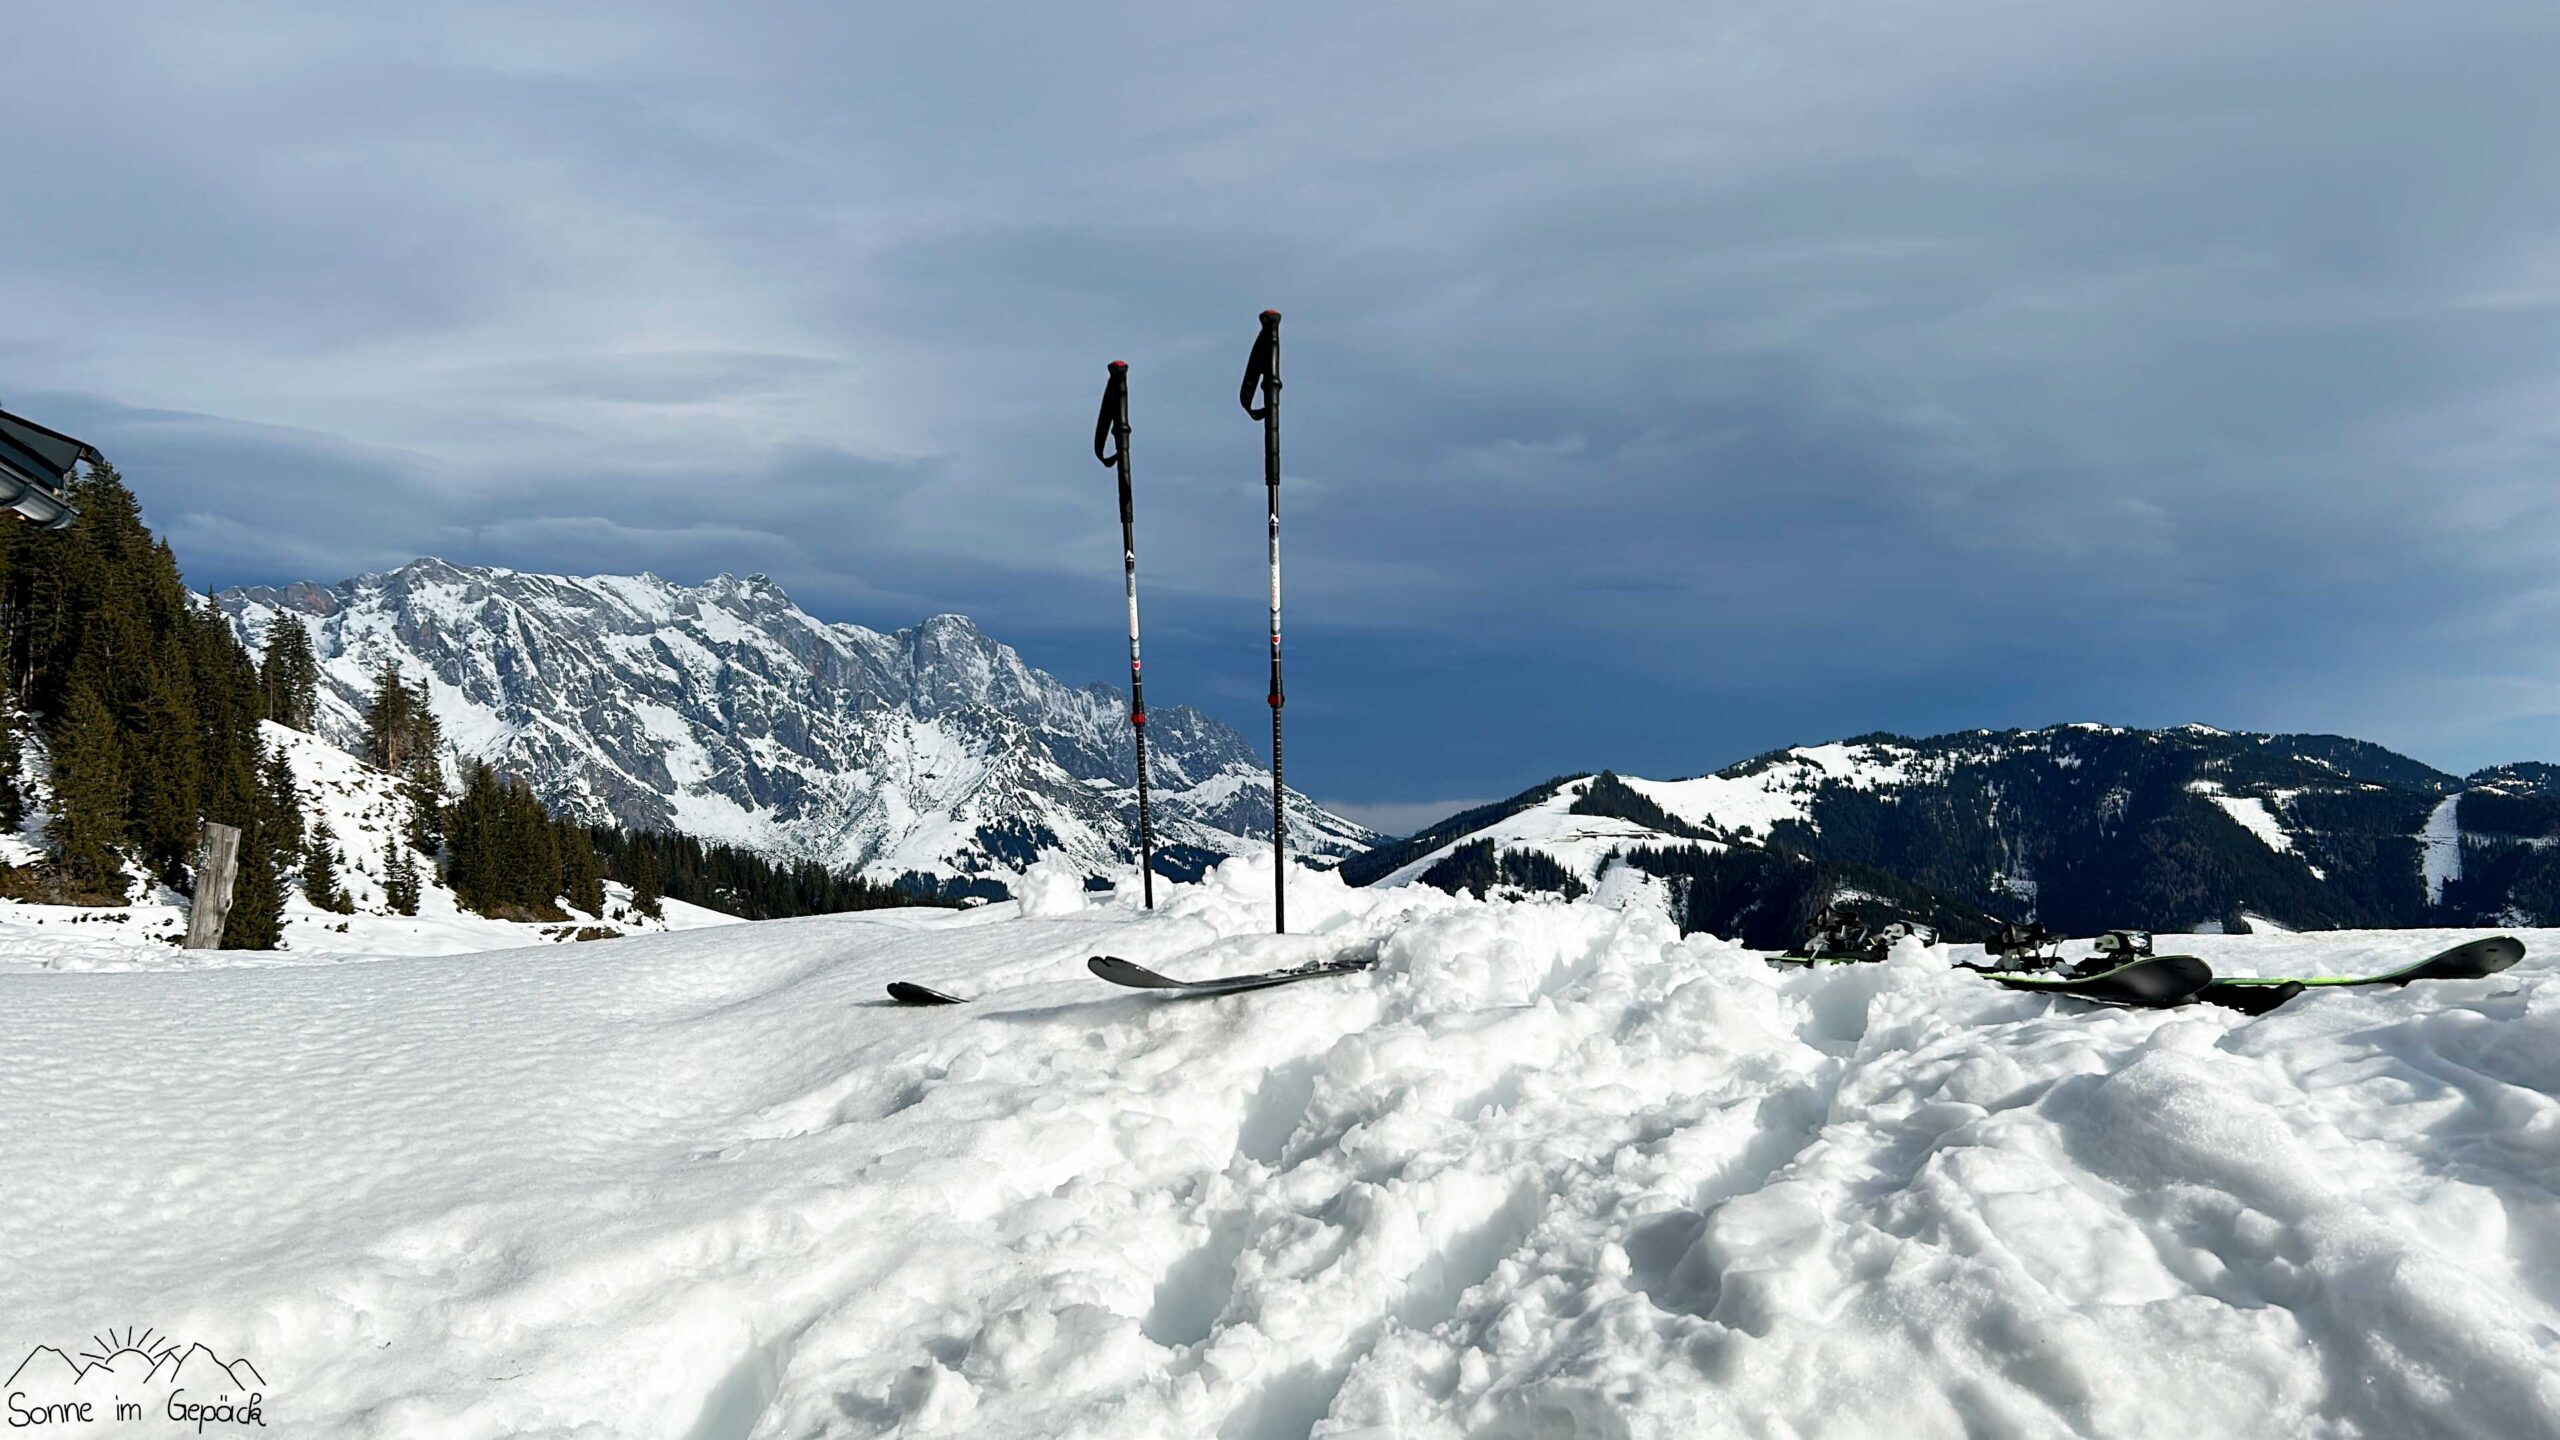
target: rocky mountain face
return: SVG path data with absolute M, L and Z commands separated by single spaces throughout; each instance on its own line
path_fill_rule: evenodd
M 1055 853 L 1094 874 L 1135 863 L 1136 790 L 1124 697 L 1107 686 L 1069 687 L 955 614 L 892 633 L 815 620 L 765 577 L 725 577 L 689 588 L 651 576 L 569 578 L 425 561 L 333 585 L 237 588 L 214 597 L 254 652 L 281 613 L 306 623 L 324 674 L 320 729 L 344 743 L 356 738 L 373 674 L 387 661 L 426 685 L 448 744 L 526 780 L 557 814 L 694 835 L 954 893 L 998 894 L 1033 860 Z M 1160 873 L 1184 875 L 1268 840 L 1270 775 L 1241 734 L 1195 710 L 1171 706 L 1148 717 Z M 1284 807 L 1293 851 L 1318 863 L 1355 853 L 1376 837 L 1291 791 Z
M 2560 769 L 2521 763 L 2458 778 L 2377 746 L 2336 736 L 2235 734 L 2194 726 L 2152 731 L 2077 724 L 2034 731 L 1972 732 L 1922 739 L 1885 735 L 1775 752 L 1706 776 L 1668 782 L 1607 775 L 1561 778 L 1356 859 L 1343 872 L 1360 883 L 1410 881 L 1566 889 L 1530 881 L 1546 867 L 1502 858 L 1523 851 L 1553 861 L 1578 884 L 1594 884 L 1614 862 L 1661 879 L 1687 925 L 1773 946 L 1790 942 L 1810 909 L 1836 895 L 1937 925 L 1965 939 L 2003 919 L 2037 920 L 2060 932 L 2084 934 L 2122 925 L 2181 931 L 2258 917 L 2291 928 L 2539 923 L 2560 911 Z

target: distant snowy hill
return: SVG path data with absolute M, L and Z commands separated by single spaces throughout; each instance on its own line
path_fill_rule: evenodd
M 372 674 L 386 660 L 427 681 L 448 742 L 526 779 L 557 814 L 683 833 L 895 880 L 911 876 L 1000 891 L 1041 855 L 1058 854 L 1090 874 L 1134 865 L 1135 771 L 1123 696 L 1105 685 L 1076 689 L 1041 671 L 958 615 L 942 615 L 895 634 L 815 620 L 763 576 L 682 586 L 650 576 L 569 578 L 427 561 L 333 586 L 233 589 L 215 597 L 254 651 L 279 612 L 307 622 L 324 674 L 322 729 L 352 743 Z M 1160 869 L 1181 874 L 1260 844 L 1269 827 L 1269 773 L 1244 737 L 1195 710 L 1176 705 L 1149 713 Z M 1291 793 L 1287 819 L 1297 854 L 1324 862 L 1357 852 L 1375 836 Z
M 1289 896 L 1296 935 L 1271 935 L 1270 866 L 1255 857 L 1164 892 L 1151 916 L 1129 891 L 1090 896 L 1064 866 L 1029 878 L 1022 903 L 783 920 L 541 951 L 180 973 L 0 974 L 0 1132 L 29 1163 L 0 1166 L 0 1368 L 116 1323 L 152 1324 L 255 1367 L 265 1424 L 205 1431 L 300 1437 L 1187 1437 L 1268 1440 L 1793 1437 L 1851 1440 L 2545 1437 L 2560 1434 L 2559 931 L 2526 931 L 2523 964 L 2494 978 L 2306 994 L 2261 1019 L 2214 1007 L 2117 1011 L 2003 989 L 1952 965 L 1979 952 L 1908 945 L 1884 963 L 1784 970 L 1639 907 L 1475 900 L 1306 875 Z M 2453 943 L 2458 931 L 2182 937 L 2223 974 L 2370 974 Z M 1097 951 L 1197 976 L 1369 953 L 1374 971 L 1221 1000 L 1166 1002 L 1089 976 Z M 948 1009 L 883 1004 L 896 978 L 969 996 Z M 61 1393 L 62 1360 L 41 1354 L 21 1382 L 33 1402 Z
M 2233 734 L 2195 725 L 2160 731 L 2074 724 L 2033 731 L 1969 732 L 1926 739 L 1883 736 L 1787 749 L 1690 780 L 1570 777 L 1459 817 L 1352 861 L 1343 871 L 1355 884 L 1484 879 L 1505 857 L 1540 856 L 1587 885 L 1618 855 L 1670 884 L 1691 927 L 1780 945 L 1826 896 L 1845 891 L 1962 932 L 2010 917 L 2083 933 L 2130 924 L 2175 931 L 2258 916 L 2295 928 L 2528 922 L 2560 911 L 2560 770 L 2528 763 L 2456 778 L 2374 745 L 2334 736 Z M 1517 857 L 1501 877 L 1512 890 L 1550 889 Z

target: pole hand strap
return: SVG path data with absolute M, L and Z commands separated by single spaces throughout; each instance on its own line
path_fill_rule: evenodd
M 1273 364 L 1281 316 L 1279 312 L 1267 310 L 1261 314 L 1261 329 L 1251 351 L 1240 389 L 1239 402 L 1251 419 L 1265 419 L 1271 399 L 1283 386 Z M 1263 405 L 1257 409 L 1256 398 L 1262 399 Z
M 1094 451 L 1097 461 L 1107 467 L 1116 465 L 1121 457 L 1117 451 L 1106 453 L 1106 446 L 1117 432 L 1125 432 L 1128 426 L 1127 407 L 1127 362 L 1115 361 L 1110 364 L 1108 377 L 1094 431 Z

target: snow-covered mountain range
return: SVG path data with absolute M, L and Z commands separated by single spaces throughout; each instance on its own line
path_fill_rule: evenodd
M 892 634 L 814 619 L 762 575 L 684 586 L 651 576 L 561 577 L 425 560 L 337 584 L 229 589 L 215 598 L 254 651 L 279 613 L 303 618 L 322 666 L 321 731 L 352 744 L 374 672 L 387 661 L 427 685 L 447 742 L 525 779 L 557 814 L 670 831 L 951 890 L 999 893 L 1033 861 L 1052 852 L 1093 874 L 1134 866 L 1135 770 L 1123 696 L 1106 685 L 1077 688 L 1033 667 L 960 615 L 941 615 Z M 1269 828 L 1269 772 L 1239 733 L 1188 706 L 1151 710 L 1149 732 L 1160 870 L 1179 875 L 1261 843 Z M 1325 863 L 1360 850 L 1376 837 L 1291 791 L 1287 819 L 1295 853 Z
M 2560 912 L 2560 767 L 2512 764 L 2460 778 L 2369 743 L 2333 736 L 2230 733 L 2198 725 L 2152 731 L 2080 723 L 2031 731 L 1975 731 L 1924 739 L 1885 735 L 1779 751 L 1697 778 L 1663 781 L 1605 774 L 1562 777 L 1360 857 L 1343 870 L 1356 884 L 1418 880 L 1473 889 L 1568 890 L 1589 885 L 1618 857 L 1670 883 L 1686 925 L 1767 945 L 1787 944 L 1811 907 L 1842 892 L 1965 933 L 2014 917 L 2081 934 L 2123 924 L 2180 930 L 2256 916 L 2296 928 L 2522 923 Z

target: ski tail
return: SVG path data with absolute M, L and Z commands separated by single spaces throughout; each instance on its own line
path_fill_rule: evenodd
M 2217 978 L 2198 993 L 2197 999 L 2254 1016 L 2271 1012 L 2303 993 L 2305 985 L 2299 980 L 2284 980 L 2271 983 L 2241 983 Z
M 893 1001 L 903 1005 L 951 1005 L 965 1003 L 963 999 L 925 986 L 906 981 L 892 981 L 887 986 L 887 993 Z
M 2103 1003 L 2144 1008 L 2162 1008 L 2184 1003 L 2206 988 L 2215 979 L 2209 965 L 2197 956 L 2145 956 L 2091 976 L 2040 976 L 1981 971 L 1985 978 L 2012 989 L 2063 995 Z

